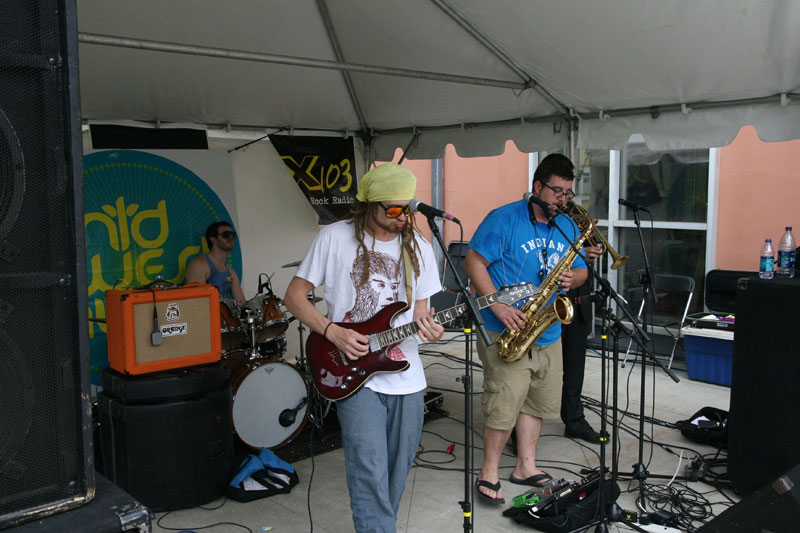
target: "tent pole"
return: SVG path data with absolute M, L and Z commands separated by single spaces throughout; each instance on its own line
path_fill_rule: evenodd
M 481 86 L 488 86 L 523 91 L 531 87 L 528 82 L 516 82 L 460 75 L 371 65 L 346 63 L 342 62 L 226 49 L 121 37 L 81 32 L 78 37 L 79 43 L 135 49 L 239 60 L 343 71 L 431 80 Z

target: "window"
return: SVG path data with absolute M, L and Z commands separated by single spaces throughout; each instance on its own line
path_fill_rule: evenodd
M 704 276 L 714 259 L 708 245 L 714 241 L 708 229 L 712 212 L 708 194 L 715 182 L 716 166 L 712 164 L 717 149 L 655 151 L 648 149 L 640 135 L 632 135 L 623 151 L 580 150 L 576 159 L 576 199 L 598 222 L 598 226 L 619 253 L 630 257 L 629 263 L 616 271 L 609 270 L 605 259 L 601 266 L 602 272 L 621 295 L 630 301 L 635 312 L 640 298 L 644 258 L 633 211 L 616 203 L 619 198 L 625 198 L 646 208 L 649 212 L 640 211 L 642 235 L 653 275 L 660 273 L 686 275 L 695 278 L 696 288 L 690 312 L 701 312 L 704 307 Z

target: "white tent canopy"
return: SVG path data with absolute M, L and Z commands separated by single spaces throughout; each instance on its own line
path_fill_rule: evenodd
M 800 138 L 800 2 L 789 0 L 455 0 L 217 0 L 78 0 L 82 113 L 85 120 L 191 124 L 238 129 L 332 132 L 359 135 L 371 144 L 373 159 L 391 159 L 396 147 L 408 148 L 408 158 L 440 158 L 448 142 L 463 156 L 497 155 L 511 138 L 523 152 L 569 145 L 571 128 L 577 145 L 595 148 L 621 147 L 632 133 L 641 133 L 650 149 L 721 146 L 731 142 L 742 125 L 754 124 L 764 141 Z

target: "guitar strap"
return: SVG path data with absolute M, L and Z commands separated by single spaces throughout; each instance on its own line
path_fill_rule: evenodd
M 407 297 L 408 307 L 411 309 L 414 303 L 412 300 L 412 289 L 413 269 L 411 265 L 411 260 L 408 252 L 406 248 L 401 245 L 402 249 L 401 253 L 403 262 L 405 278 L 405 285 Z

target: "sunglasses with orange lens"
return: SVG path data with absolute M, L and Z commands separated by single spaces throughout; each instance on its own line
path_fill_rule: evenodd
M 389 218 L 396 218 L 403 214 L 409 216 L 413 213 L 410 209 L 408 204 L 404 206 L 390 206 L 388 207 L 382 204 L 384 203 L 378 203 L 384 209 L 385 215 Z

